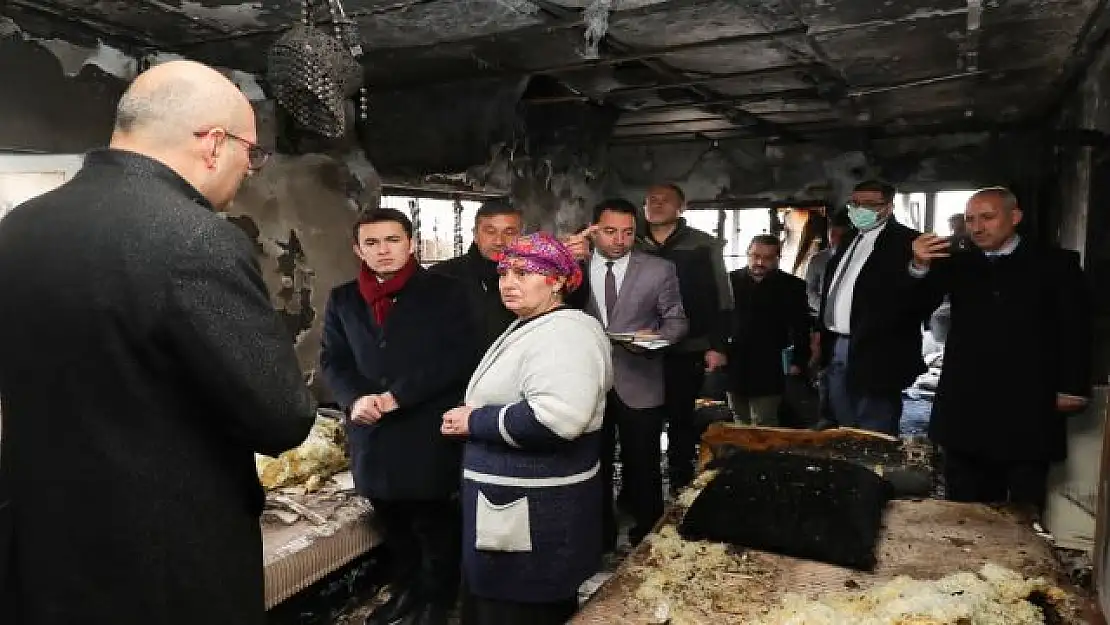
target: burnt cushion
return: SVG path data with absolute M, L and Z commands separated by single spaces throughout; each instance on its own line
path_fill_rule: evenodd
M 682 537 L 689 540 L 710 540 L 862 570 L 872 570 L 875 564 L 875 548 L 881 528 L 882 514 L 893 493 L 890 484 L 871 470 L 852 462 L 782 453 L 742 451 L 720 461 L 718 475 L 700 494 L 687 512 L 679 528 Z

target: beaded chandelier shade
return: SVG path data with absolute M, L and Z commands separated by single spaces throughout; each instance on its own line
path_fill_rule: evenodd
M 359 93 L 359 111 L 363 120 L 367 114 L 367 92 L 363 84 L 363 69 L 358 59 L 363 54 L 356 26 L 346 17 L 339 0 L 327 0 L 333 27 L 333 34 L 316 27 L 313 17 L 313 1 L 302 0 L 302 22 L 289 30 L 270 48 L 268 56 L 267 80 L 277 101 L 302 127 L 325 137 L 335 139 L 343 136 L 347 125 L 346 101 Z

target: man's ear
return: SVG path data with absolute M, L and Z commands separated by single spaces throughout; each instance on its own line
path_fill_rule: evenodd
M 1021 223 L 1023 219 L 1023 212 L 1021 208 L 1015 207 L 1012 212 L 1013 223 L 1015 226 Z

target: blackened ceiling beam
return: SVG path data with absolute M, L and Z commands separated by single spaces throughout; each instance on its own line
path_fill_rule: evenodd
M 896 26 L 903 24 L 912 24 L 916 22 L 954 16 L 965 15 L 968 10 L 966 6 L 952 9 L 933 9 L 925 11 L 917 11 L 898 17 L 871 20 L 863 22 L 847 23 L 840 23 L 823 27 L 815 27 L 809 30 L 809 34 L 814 36 L 885 27 Z
M 665 54 L 637 51 L 632 47 L 617 40 L 607 32 L 601 42 L 618 57 L 625 56 L 624 62 L 636 60 L 669 80 L 681 80 L 685 77 L 683 73 L 658 59 Z M 743 35 L 666 47 L 662 49 L 672 52 L 717 46 L 732 43 L 763 41 L 772 40 L 776 38 L 802 34 L 807 30 L 803 27 L 772 32 Z M 768 121 L 737 106 L 730 107 L 723 114 L 738 126 L 749 127 L 759 134 L 769 135 L 790 134 L 788 129 Z M 547 0 L 527 0 L 555 19 L 567 19 L 574 11 L 555 4 Z M 724 95 L 700 85 L 692 85 L 688 89 L 702 101 L 723 99 Z
M 178 47 L 182 49 L 190 49 L 215 43 L 222 43 L 227 41 L 263 37 L 275 37 L 290 29 L 294 24 L 300 22 L 300 14 L 289 15 L 289 23 L 278 26 L 238 32 L 226 35 L 193 40 L 181 43 Z M 436 2 L 441 0 L 408 0 L 387 5 L 346 11 L 346 17 L 351 20 L 363 17 L 370 17 L 395 12 L 411 10 L 414 6 Z M 330 16 L 321 20 L 317 15 L 314 24 L 332 26 Z M 473 39 L 483 39 L 489 36 L 485 35 Z
M 800 8 L 795 0 L 786 0 L 784 4 L 789 11 L 791 17 L 805 29 L 800 46 L 790 45 L 789 40 L 779 40 L 773 43 L 795 62 L 808 65 L 807 78 L 816 85 L 821 96 L 829 103 L 832 108 L 840 111 L 843 116 L 852 117 L 858 112 L 854 101 L 842 97 L 849 89 L 847 80 L 842 70 L 836 66 L 813 35 L 811 30 L 802 19 Z M 751 7 L 748 12 L 765 24 L 766 12 L 756 7 Z M 780 16 L 771 15 L 772 20 Z
M 219 22 L 191 15 L 178 6 L 174 6 L 160 0 L 131 0 L 131 2 L 149 6 L 157 10 L 184 20 L 206 29 L 212 31 L 225 35 L 233 34 L 234 30 Z
M 498 39 L 506 36 L 523 37 L 547 34 L 586 25 L 582 15 L 575 13 L 567 19 L 552 20 L 537 24 L 524 26 L 520 28 L 447 41 L 400 48 L 378 49 L 369 48 L 368 53 L 382 56 L 383 63 L 398 54 L 403 55 L 414 50 L 429 49 L 439 45 L 475 45 L 494 42 Z M 208 38 L 186 42 L 186 46 L 195 47 L 234 39 L 277 36 L 292 27 L 294 21 L 299 21 L 299 16 L 290 16 L 290 24 L 241 32 L 233 35 Z M 445 0 L 406 0 L 383 6 L 350 10 L 346 11 L 348 19 L 356 19 L 403 11 L 411 11 L 414 6 L 442 1 Z M 661 7 L 657 5 L 647 5 L 619 11 L 621 17 L 635 17 L 653 14 L 677 6 L 695 4 L 705 0 L 672 0 Z M 317 25 L 330 25 L 330 19 L 317 20 Z
M 781 30 L 759 33 L 749 33 L 648 49 L 633 50 L 630 46 L 616 42 L 610 38 L 607 47 L 618 52 L 598 59 L 593 59 L 535 70 L 530 70 L 531 73 L 563 73 L 635 61 L 643 61 L 657 59 L 668 54 L 721 46 L 768 42 L 787 37 L 794 37 L 804 33 L 804 28 L 790 28 Z
M 678 102 L 627 109 L 628 113 L 654 113 L 675 110 L 680 110 L 698 107 L 707 108 L 720 105 L 737 105 L 748 104 L 773 100 L 815 100 L 819 99 L 816 88 L 797 88 L 776 91 L 758 92 L 732 97 L 727 97 L 715 100 Z
M 607 47 L 616 53 L 599 58 L 543 67 L 522 68 L 512 67 L 493 67 L 486 69 L 478 68 L 457 79 L 504 78 L 539 75 L 557 75 L 630 62 L 641 62 L 647 65 L 653 60 L 671 53 L 728 45 L 765 42 L 778 37 L 791 37 L 800 34 L 799 28 L 772 32 L 745 34 L 642 50 L 634 50 L 607 38 Z M 390 49 L 386 51 L 369 50 L 362 60 L 368 65 L 386 66 L 390 63 L 403 61 L 406 55 L 411 55 L 418 50 L 435 46 L 421 46 Z M 474 42 L 495 43 L 496 36 L 483 36 Z M 669 75 L 671 80 L 680 80 L 686 77 L 672 69 Z M 458 41 L 435 44 L 441 46 L 456 46 Z M 518 36 L 519 31 L 513 31 L 507 34 Z
M 105 18 L 96 15 L 79 8 L 71 6 L 61 8 L 31 0 L 5 0 L 8 6 L 34 13 L 42 14 L 56 21 L 70 24 L 78 29 L 103 37 L 108 40 L 116 41 L 143 48 L 156 49 L 164 47 L 160 42 L 156 41 L 146 34 L 140 31 L 115 24 Z
M 663 82 L 658 82 L 651 85 L 636 86 L 619 88 L 608 91 L 605 95 L 606 100 L 613 98 L 652 92 L 667 89 L 672 89 L 695 86 L 705 86 L 724 81 L 739 79 L 757 79 L 792 72 L 803 73 L 812 66 L 808 64 L 792 64 L 760 69 L 718 74 L 710 74 L 694 78 L 688 78 Z
M 630 134 L 656 134 L 660 132 L 669 132 L 669 128 L 691 124 L 710 123 L 717 125 L 725 125 L 724 129 L 729 129 L 735 127 L 729 120 L 723 119 L 719 114 L 707 113 L 707 116 L 657 120 L 621 122 L 614 127 L 614 131 L 622 133 L 614 136 L 626 136 Z M 835 111 L 828 109 L 818 110 L 798 110 L 762 111 L 761 115 L 782 117 L 797 116 L 820 117 L 830 123 L 836 123 L 840 120 L 835 115 Z
M 792 143 L 825 142 L 838 139 L 851 139 L 865 136 L 872 140 L 889 138 L 925 137 L 969 133 L 1044 132 L 1043 125 L 1029 120 L 999 123 L 986 119 L 964 119 L 953 121 L 939 121 L 938 123 L 900 126 L 888 125 L 847 126 L 835 123 L 817 122 L 791 124 L 795 137 L 762 137 L 740 129 L 734 132 L 681 132 L 614 138 L 608 144 L 621 146 L 681 143 L 702 143 L 731 140 L 765 138 L 776 143 Z M 1075 142 L 1081 139 L 1086 145 L 1097 141 L 1101 144 L 1110 146 L 1110 139 L 1074 131 L 1052 131 L 1063 142 Z

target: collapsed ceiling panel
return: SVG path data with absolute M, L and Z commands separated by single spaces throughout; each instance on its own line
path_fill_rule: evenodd
M 908 24 L 941 16 L 965 14 L 967 9 L 967 0 L 931 0 L 927 2 L 894 0 L 863 0 L 854 2 L 841 0 L 797 0 L 800 18 L 817 32 L 826 31 L 850 30 L 864 26 L 897 23 Z
M 835 66 L 841 70 L 849 83 L 855 87 L 861 87 L 905 82 L 949 74 L 959 71 L 960 43 L 965 37 L 966 19 L 962 14 L 928 20 L 902 23 L 876 23 L 862 28 L 822 33 L 815 38 Z
M 803 74 L 797 71 L 785 71 L 785 72 L 769 75 L 712 82 L 714 90 L 730 96 L 742 96 L 746 95 L 772 93 L 789 90 L 806 88 L 813 85 L 806 81 Z
M 438 0 L 433 2 L 411 3 L 404 10 L 388 11 L 357 17 L 365 45 L 369 48 L 393 48 L 434 44 L 501 33 L 543 23 L 538 6 L 524 0 Z M 358 3 L 349 2 L 353 12 Z
M 671 53 L 660 58 L 672 66 L 685 70 L 718 73 L 740 72 L 790 64 L 793 58 L 783 49 L 773 43 L 763 42 L 755 42 L 746 44 L 728 44 L 688 51 Z
M 649 110 L 626 114 L 621 117 L 618 126 L 642 124 L 648 124 L 671 123 L 681 121 L 690 121 L 712 119 L 724 119 L 719 115 L 693 107 L 682 107 L 682 108 L 653 111 Z
M 788 113 L 795 112 L 818 112 L 831 113 L 836 112 L 828 102 L 821 100 L 815 100 L 771 98 L 759 101 L 744 103 L 744 109 L 752 113 L 759 114 L 782 112 Z
M 625 43 L 649 48 L 671 46 L 786 29 L 799 26 L 796 19 L 785 19 L 777 23 L 768 23 L 747 8 L 760 4 L 746 1 L 724 0 L 711 0 L 694 4 L 680 2 L 673 8 L 652 13 L 626 17 L 617 12 L 610 17 L 609 31 L 614 37 Z

